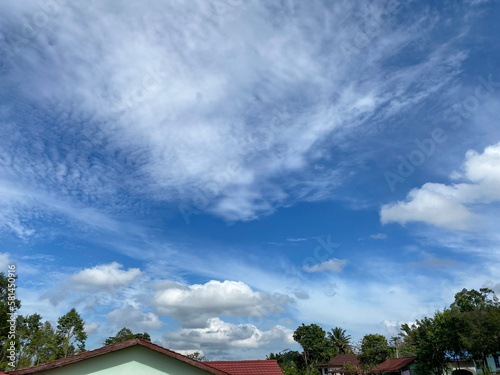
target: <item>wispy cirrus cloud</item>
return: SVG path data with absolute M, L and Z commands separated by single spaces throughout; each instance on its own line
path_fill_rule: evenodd
M 419 25 L 427 21 L 430 33 L 437 20 L 431 12 L 409 20 L 404 33 L 398 31 L 401 27 L 390 15 L 396 15 L 399 9 L 388 11 L 386 3 L 371 4 L 370 11 L 361 11 L 348 1 L 322 11 L 293 2 L 281 14 L 264 2 L 242 3 L 220 18 L 210 6 L 199 2 L 167 8 L 167 4 L 138 7 L 126 1 L 119 8 L 91 1 L 84 9 L 75 4 L 67 4 L 43 10 L 49 19 L 45 26 L 36 28 L 36 37 L 16 47 L 17 54 L 8 40 L 1 47 L 12 53 L 5 89 L 15 91 L 25 102 L 12 102 L 4 113 L 4 122 L 16 123 L 21 116 L 12 110 L 17 106 L 25 119 L 48 119 L 42 140 L 30 129 L 17 130 L 15 146 L 16 163 L 4 163 L 32 187 L 113 214 L 124 208 L 142 209 L 133 196 L 187 205 L 186 210 L 212 213 L 231 221 L 250 220 L 269 213 L 290 201 L 326 199 L 343 179 L 336 167 L 306 171 L 310 164 L 329 157 L 327 149 L 317 145 L 336 143 L 335 139 L 355 129 L 397 114 L 431 95 L 457 75 L 466 54 L 451 45 L 430 47 L 422 56 L 419 63 L 394 69 L 390 77 L 382 74 L 382 68 L 408 45 L 424 36 Z M 3 5 L 5 17 L 11 18 L 3 27 L 5 32 L 19 32 L 22 17 L 40 12 L 39 3 L 27 2 L 21 6 Z M 10 229 L 23 236 L 31 234 L 29 226 L 21 227 L 27 212 L 9 212 Z M 353 45 L 363 35 L 369 41 L 361 47 Z M 347 53 L 345 45 L 352 46 L 358 53 Z M 14 156 L 14 149 L 6 149 L 6 155 Z M 39 109 L 34 111 L 28 103 L 36 103 Z M 322 23 L 311 22 L 320 16 Z M 127 16 L 132 11 L 136 21 Z M 301 102 L 300 110 L 292 104 Z M 216 22 L 207 21 L 216 15 Z

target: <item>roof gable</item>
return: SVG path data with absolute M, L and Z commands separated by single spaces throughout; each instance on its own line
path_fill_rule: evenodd
M 283 374 L 276 360 L 247 360 L 245 361 L 213 361 L 205 362 L 210 366 L 226 372 L 232 375 L 283 375 Z
M 217 375 L 230 375 L 230 374 L 201 362 L 180 354 L 147 341 L 140 339 L 132 339 L 126 341 L 103 347 L 95 350 L 89 351 L 68 357 L 60 359 L 40 365 L 24 369 L 17 370 L 6 372 L 10 375 L 21 375 L 36 374 L 43 371 L 51 370 L 61 368 L 72 364 L 76 364 L 88 359 L 99 357 L 106 354 L 117 352 L 121 350 L 137 346 L 147 348 L 171 358 L 175 359 L 204 371 Z
M 408 358 L 396 358 L 388 359 L 377 366 L 370 371 L 375 372 L 387 372 L 399 370 L 406 366 L 406 365 L 410 364 L 418 358 L 416 357 L 410 357 Z
M 318 365 L 318 367 L 342 367 L 347 364 L 349 363 L 354 366 L 360 365 L 359 364 L 359 360 L 356 355 L 345 354 L 341 354 L 333 358 L 327 363 L 323 363 Z

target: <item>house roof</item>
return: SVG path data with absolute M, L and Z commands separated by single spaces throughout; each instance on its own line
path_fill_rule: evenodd
M 107 346 L 94 350 L 85 352 L 32 367 L 24 369 L 10 371 L 5 374 L 12 375 L 17 375 L 34 374 L 43 371 L 61 367 L 88 359 L 127 348 L 138 345 L 154 350 L 160 353 L 176 359 L 213 374 L 220 375 L 233 375 L 224 371 L 206 364 L 157 345 L 145 340 L 136 338 Z
M 370 371 L 372 372 L 387 372 L 396 371 L 411 363 L 417 359 L 417 357 L 410 357 L 408 358 L 396 358 L 388 359 L 377 366 Z
M 345 354 L 341 354 L 333 358 L 327 363 L 322 363 L 317 365 L 317 367 L 341 367 L 348 363 L 349 363 L 354 366 L 358 365 L 359 364 L 359 360 L 355 355 Z
M 210 366 L 226 372 L 232 375 L 283 375 L 283 374 L 276 360 L 247 360 L 245 361 L 211 361 L 205 362 Z

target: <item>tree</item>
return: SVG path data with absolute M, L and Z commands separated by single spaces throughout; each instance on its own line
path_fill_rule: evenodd
M 83 320 L 74 308 L 58 319 L 57 334 L 61 341 L 61 347 L 64 357 L 85 351 L 85 342 L 87 338 L 87 334 L 84 330 L 84 322 Z M 78 350 L 75 350 L 74 344 L 77 344 Z
M 492 290 L 484 288 L 479 291 L 463 289 L 455 295 L 455 299 L 448 309 L 436 312 L 432 318 L 425 317 L 411 326 L 404 324 L 401 328 L 403 332 L 402 336 L 409 342 L 410 347 L 414 347 L 419 360 L 419 369 L 422 374 L 432 373 L 439 375 L 446 373 L 449 362 L 454 359 L 468 358 L 472 357 L 486 375 L 490 371 L 486 362 L 486 356 L 500 352 L 500 305 L 497 298 Z
M 433 373 L 437 375 L 441 375 L 445 374 L 450 358 L 447 354 L 448 345 L 445 336 L 446 333 L 437 321 L 441 318 L 439 316 L 435 319 L 426 317 L 421 320 L 417 320 L 416 324 L 410 326 L 406 323 L 401 327 L 411 339 L 417 349 L 416 353 L 419 359 L 418 364 L 418 373 L 425 374 Z M 440 314 L 437 311 L 436 315 Z
M 18 316 L 16 324 L 19 342 L 18 351 L 18 360 L 16 368 L 24 368 L 32 366 L 38 354 L 38 346 L 39 332 L 42 326 L 41 317 L 39 314 L 33 314 L 25 317 L 21 315 Z
M 450 308 L 458 308 L 462 312 L 466 312 L 477 311 L 475 310 L 486 308 L 487 306 L 500 307 L 500 304 L 497 297 L 495 295 L 494 291 L 488 288 L 481 288 L 479 292 L 473 289 L 470 291 L 464 288 L 461 292 L 456 293 L 454 297 L 454 302 L 450 306 Z M 492 294 L 491 300 L 487 295 Z
M 62 357 L 61 341 L 51 323 L 47 321 L 45 321 L 38 333 L 35 339 L 37 350 L 37 355 L 36 362 L 33 364 L 38 365 L 44 363 L 49 362 Z
M 105 340 L 104 345 L 107 346 L 116 343 L 121 342 L 132 339 L 137 338 L 143 339 L 147 341 L 151 341 L 150 335 L 146 332 L 142 333 L 135 333 L 135 334 L 129 329 L 125 327 L 124 327 L 115 335 L 117 336 L 109 337 L 109 338 Z
M 330 331 L 332 332 L 328 332 L 328 338 L 330 341 L 335 355 L 339 354 L 343 354 L 352 353 L 352 349 L 350 343 L 351 337 L 350 335 L 346 335 L 346 331 L 338 327 L 336 327 Z
M 280 367 L 284 375 L 302 375 L 306 373 L 306 368 L 305 361 L 302 355 L 297 351 L 293 351 L 286 349 L 281 352 L 275 354 L 271 353 L 265 358 L 269 360 L 275 359 Z
M 303 350 L 302 356 L 303 355 L 306 366 L 306 372 L 309 373 L 309 369 L 314 365 L 323 362 L 327 362 L 332 356 L 333 352 L 332 347 L 329 341 L 326 337 L 326 333 L 322 328 L 315 324 L 306 325 L 302 324 L 295 331 L 292 338 L 301 345 Z
M 18 359 L 16 365 L 16 369 L 20 369 L 48 362 L 62 357 L 61 339 L 57 335 L 49 322 L 42 323 L 40 314 L 34 314 L 26 316 L 18 315 L 16 325 L 18 336 Z
M 464 289 L 455 295 L 455 299 L 449 308 L 459 317 L 460 325 L 460 342 L 463 347 L 464 352 L 468 353 L 476 362 L 485 374 L 491 373 L 487 363 L 487 356 L 500 352 L 500 303 L 492 290 L 487 288 L 482 288 L 480 291 Z
M 193 359 L 200 361 L 207 361 L 207 358 L 201 353 L 197 351 L 193 352 L 195 353 L 187 354 L 186 356 Z
M 363 337 L 361 344 L 361 351 L 360 360 L 366 368 L 371 368 L 383 362 L 393 354 L 393 349 L 389 345 L 386 338 L 379 334 L 368 334 Z

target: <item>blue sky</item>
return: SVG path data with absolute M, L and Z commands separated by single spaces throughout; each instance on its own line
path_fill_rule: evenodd
M 395 336 L 401 323 L 414 321 L 450 304 L 455 293 L 463 288 L 490 287 L 500 293 L 500 266 L 498 224 L 500 173 L 500 88 L 499 1 L 489 1 L 278 1 L 238 0 L 121 2 L 5 1 L 0 6 L 0 265 L 17 264 L 21 314 L 37 313 L 52 321 L 75 306 L 87 322 L 88 348 L 95 348 L 124 326 L 151 334 L 153 341 L 179 352 L 201 351 L 210 359 L 256 359 L 287 348 L 299 349 L 290 336 L 301 323 L 343 328 L 357 341 L 369 332 Z

